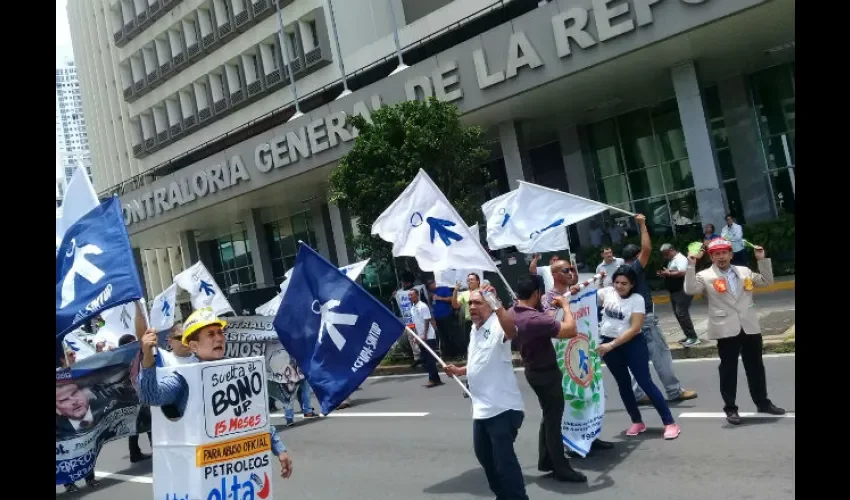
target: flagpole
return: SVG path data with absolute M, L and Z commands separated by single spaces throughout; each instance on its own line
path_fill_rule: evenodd
M 405 328 L 406 333 L 410 335 L 423 347 L 437 360 L 444 369 L 448 365 L 432 350 L 430 346 L 408 327 Z M 451 377 L 458 383 L 466 394 L 472 399 L 471 393 L 464 383 L 463 384 L 457 376 L 453 375 Z
M 532 183 L 517 179 L 517 182 L 521 184 L 526 184 L 533 185 L 534 187 L 560 194 L 566 194 L 572 197 L 603 206 L 608 207 L 608 209 L 616 211 L 634 217 L 636 214 L 604 203 L 579 196 L 571 193 L 567 193 L 559 190 L 554 189 L 544 186 Z
M 134 301 L 136 308 L 136 318 L 134 321 L 138 340 L 141 345 L 142 338 L 139 334 L 139 330 L 138 319 L 140 316 L 143 321 L 143 329 L 142 336 L 150 327 L 150 321 L 148 313 L 146 306 L 141 299 Z M 152 350 L 152 354 L 155 356 L 159 355 L 155 346 Z
M 352 93 L 348 86 L 344 64 L 340 46 L 339 39 L 332 1 L 333 0 L 327 0 L 329 16 L 330 16 L 332 30 L 337 51 L 337 57 L 343 85 L 344 89 L 342 93 L 336 98 L 338 99 L 346 96 Z
M 300 105 L 297 93 L 297 89 L 292 69 L 289 63 L 286 43 L 285 38 L 282 11 L 282 7 L 280 4 L 280 0 L 274 0 L 277 11 L 277 16 L 279 27 L 279 38 L 281 46 L 281 51 L 283 63 L 285 67 L 284 70 L 289 75 L 294 101 L 295 109 L 296 111 L 290 119 L 291 120 L 303 116 L 303 114 L 300 109 Z M 295 51 L 297 47 L 293 47 L 293 51 Z

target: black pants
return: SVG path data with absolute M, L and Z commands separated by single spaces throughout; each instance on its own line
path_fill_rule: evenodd
M 437 334 L 439 341 L 441 355 L 445 358 L 449 358 L 454 357 L 463 352 L 459 350 L 459 341 L 457 333 L 458 329 L 456 317 L 453 313 L 449 315 L 435 320 L 437 325 Z
M 566 456 L 563 443 L 561 430 L 562 418 L 565 406 L 562 385 L 562 375 L 559 368 L 555 366 L 549 370 L 537 371 L 525 370 L 526 379 L 536 394 L 543 413 L 539 431 L 538 469 L 543 470 L 551 470 L 557 475 L 563 474 L 572 469 Z
M 137 428 L 146 429 L 150 429 L 152 424 L 151 418 L 150 408 L 146 406 L 142 406 L 138 414 L 137 421 Z M 139 435 L 128 436 L 128 442 L 130 457 L 132 458 L 142 454 L 139 444 Z M 147 431 L 149 442 L 152 447 L 152 441 L 151 432 Z
M 764 408 L 772 404 L 767 395 L 766 376 L 762 356 L 762 346 L 763 342 L 761 334 L 749 335 L 742 330 L 737 336 L 718 340 L 717 345 L 720 361 L 719 370 L 721 395 L 724 401 L 724 410 L 737 410 L 736 397 L 739 353 L 743 363 L 750 393 L 753 401 L 758 409 Z
M 436 359 L 425 349 L 420 346 L 421 358 L 428 373 L 430 381 L 438 383 L 441 381 L 438 372 Z M 426 340 L 427 345 L 435 352 L 438 348 L 438 341 L 435 339 Z
M 499 500 L 528 500 L 525 488 L 523 475 L 513 445 L 524 418 L 524 413 L 516 410 L 508 410 L 494 417 L 483 419 L 473 420 L 473 444 L 476 457 L 484 469 L 490 488 Z
M 694 296 L 689 295 L 682 290 L 674 292 L 670 292 L 671 303 L 673 307 L 674 314 L 684 334 L 687 338 L 696 340 L 698 337 L 695 331 L 693 323 L 689 313 L 689 309 Z

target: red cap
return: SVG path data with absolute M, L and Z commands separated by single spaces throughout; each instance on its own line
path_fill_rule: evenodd
M 709 243 L 708 248 L 708 252 L 711 253 L 719 251 L 732 251 L 732 246 L 730 242 L 722 238 L 718 238 Z

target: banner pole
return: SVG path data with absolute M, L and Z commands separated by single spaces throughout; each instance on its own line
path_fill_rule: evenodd
M 141 343 L 142 338 L 149 327 L 150 329 L 150 321 L 147 309 L 145 304 L 141 299 L 134 301 L 136 308 L 136 318 L 135 323 L 137 340 Z M 156 347 L 151 350 L 154 356 L 158 356 L 158 351 Z M 139 325 L 139 319 L 141 317 L 143 323 Z
M 601 278 L 602 274 L 601 273 L 595 275 L 591 278 L 577 285 L 579 291 L 580 291 L 589 286 L 595 281 Z M 567 292 L 564 296 L 565 298 L 569 298 L 572 294 L 569 288 Z
M 408 327 L 405 328 L 406 333 L 410 335 L 436 359 L 443 368 L 447 366 L 445 362 L 432 350 L 430 346 Z M 461 387 L 466 394 L 471 398 L 472 396 L 469 390 L 463 382 L 456 376 L 451 376 Z

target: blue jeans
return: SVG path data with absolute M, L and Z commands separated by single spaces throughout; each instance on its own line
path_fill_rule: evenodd
M 312 396 L 312 391 L 306 379 L 305 379 L 300 382 L 298 387 L 296 390 L 296 394 L 303 414 L 313 413 L 312 402 L 311 400 Z M 285 418 L 288 422 L 294 420 L 294 406 L 291 400 L 289 404 L 285 404 L 284 407 Z
M 475 455 L 483 468 L 490 488 L 499 500 L 528 500 L 521 468 L 514 450 L 514 442 L 524 419 L 524 413 L 516 410 L 509 410 L 490 418 L 473 420 L 473 442 Z
M 421 351 L 421 358 L 424 362 L 425 368 L 429 375 L 429 381 L 436 383 L 440 383 L 441 381 L 437 367 L 437 361 L 424 347 Z M 426 340 L 427 345 L 435 352 L 438 348 L 438 341 L 435 339 Z
M 664 386 L 668 400 L 675 400 L 679 398 L 682 391 L 681 383 L 674 374 L 672 355 L 658 322 L 658 318 L 652 313 L 646 315 L 645 322 L 640 334 L 645 340 L 649 353 L 649 357 L 658 376 Z M 635 398 L 641 400 L 646 394 L 632 376 L 631 383 Z
M 632 390 L 629 372 L 633 374 L 638 384 L 649 397 L 665 425 L 673 424 L 674 420 L 666 401 L 661 392 L 652 381 L 649 369 L 649 354 L 647 344 L 642 333 L 626 343 L 619 345 L 607 354 L 603 358 L 610 372 L 617 382 L 620 395 L 633 423 L 642 423 L 642 417 L 637 404 L 637 400 Z M 609 343 L 612 339 L 603 337 L 602 344 Z

